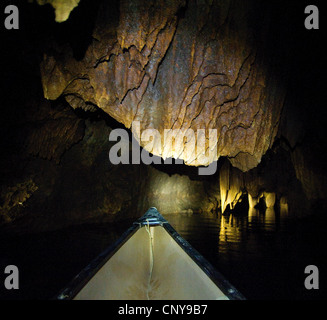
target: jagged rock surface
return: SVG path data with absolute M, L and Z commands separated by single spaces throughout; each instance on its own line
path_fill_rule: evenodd
M 46 103 L 41 104 L 37 113 L 33 114 L 34 118 L 30 119 L 27 125 L 27 134 L 24 147 L 24 151 L 30 155 L 37 156 L 43 159 L 52 160 L 59 164 L 61 158 L 65 151 L 82 139 L 84 135 L 84 122 L 75 115 L 71 110 L 66 108 L 59 110 L 51 107 Z
M 234 167 L 227 161 L 223 163 L 219 172 L 219 177 L 221 204 L 221 211 L 224 212 L 228 207 L 230 211 L 235 208 L 237 204 L 247 198 L 249 208 L 254 208 L 258 206 L 261 198 L 266 208 L 288 208 L 293 214 L 302 215 L 310 199 L 311 194 L 307 190 L 309 185 L 311 192 L 316 189 L 313 181 L 318 181 L 311 177 L 312 183 L 305 186 L 305 182 L 298 179 L 298 172 L 293 166 L 293 156 L 286 150 L 281 145 L 277 145 L 264 156 L 262 162 L 255 168 L 245 173 Z M 302 170 L 303 174 L 309 175 L 308 170 Z M 316 198 L 323 198 L 323 196 L 318 194 Z
M 178 157 L 190 165 L 207 165 L 222 156 L 228 157 L 233 166 L 245 171 L 256 167 L 265 153 L 272 145 L 277 132 L 284 96 L 283 77 L 276 78 L 274 74 L 278 65 L 266 52 L 274 48 L 266 32 L 270 21 L 265 21 L 265 5 L 262 12 L 262 23 L 255 32 L 251 22 L 256 7 L 242 1 L 202 1 L 198 3 L 191 1 L 178 1 L 170 2 L 133 0 L 135 1 L 120 1 L 119 9 L 102 2 L 90 43 L 82 60 L 77 60 L 70 49 L 55 43 L 45 56 L 41 68 L 44 97 L 53 100 L 63 95 L 72 107 L 87 109 L 97 106 L 130 129 L 133 121 L 140 121 L 141 129 L 153 128 L 159 131 L 162 138 L 165 129 L 193 129 L 217 129 L 216 149 L 204 159 L 197 154 L 190 154 L 187 143 L 178 143 L 174 149 L 162 143 L 159 149 L 149 145 L 138 136 L 141 146 L 161 158 Z M 208 143 L 197 141 L 197 150 L 209 150 Z
M 279 206 L 281 212 L 310 213 L 308 203 L 320 205 L 326 197 L 325 138 L 326 101 L 320 93 L 324 91 L 325 59 L 321 42 L 312 40 L 313 33 L 305 31 L 298 35 L 296 50 L 291 42 L 292 26 L 297 29 L 294 18 L 288 15 L 288 10 L 280 11 L 281 6 L 272 6 L 279 14 L 274 18 L 270 6 L 262 1 L 176 1 L 167 6 L 160 1 L 101 1 L 82 0 L 65 23 L 55 23 L 51 6 L 37 6 L 30 8 L 25 27 L 13 32 L 9 30 L 5 39 L 6 49 L 2 51 L 3 99 L 1 106 L 1 154 L 0 223 L 15 222 L 30 232 L 37 223 L 39 231 L 67 224 L 138 217 L 150 206 L 157 206 L 162 213 L 185 212 L 217 212 L 239 207 L 239 201 L 248 198 L 250 207 L 260 204 Z M 129 127 L 134 119 L 140 121 L 142 128 L 169 129 L 187 129 L 216 128 L 219 134 L 217 155 L 207 162 L 220 156 L 217 175 L 200 178 L 188 173 L 196 167 L 179 166 L 169 173 L 154 166 L 112 165 L 107 156 L 112 145 L 108 140 L 109 132 L 117 125 L 113 118 Z M 280 122 L 287 70 L 287 57 L 294 61 L 288 91 L 288 103 L 284 105 Z M 278 143 L 285 143 L 281 148 L 271 146 L 278 128 Z M 157 153 L 165 157 L 173 154 L 172 150 L 159 149 Z M 269 18 L 276 22 L 283 18 L 290 24 L 269 23 Z M 25 12 L 30 4 L 21 2 L 20 11 Z M 187 164 L 197 164 L 189 161 L 189 154 L 184 153 Z M 173 152 L 181 153 L 185 144 Z M 40 60 L 43 89 L 41 93 Z M 55 101 L 46 103 L 43 96 Z M 315 47 L 316 55 L 310 54 Z M 293 3 L 288 8 L 294 10 Z

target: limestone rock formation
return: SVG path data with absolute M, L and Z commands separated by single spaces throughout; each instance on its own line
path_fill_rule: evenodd
M 59 164 L 62 154 L 74 144 L 80 141 L 84 135 L 84 124 L 82 120 L 77 118 L 73 111 L 66 108 L 59 110 L 51 107 L 46 103 L 41 104 L 37 114 L 37 118 L 34 117 L 29 124 L 31 128 L 28 132 L 25 143 L 25 152 L 34 156 L 37 156 L 43 159 L 53 160 Z
M 219 178 L 221 205 L 221 212 L 225 212 L 228 206 L 232 210 L 246 196 L 248 203 L 250 209 L 263 205 L 266 208 L 277 208 L 286 211 L 291 210 L 293 214 L 301 215 L 305 209 L 307 200 L 310 200 L 310 193 L 306 192 L 310 185 L 312 191 L 316 189 L 313 181 L 318 181 L 311 177 L 311 184 L 304 185 L 305 181 L 298 180 L 298 171 L 293 166 L 293 156 L 286 151 L 281 145 L 276 145 L 263 157 L 263 161 L 255 168 L 245 172 L 233 167 L 229 162 L 225 160 L 222 165 L 219 172 Z M 303 175 L 309 175 L 309 171 L 302 169 Z M 323 198 L 323 195 L 316 195 L 316 198 Z
M 1 186 L 0 195 L 1 204 L 0 205 L 0 226 L 3 222 L 7 223 L 12 221 L 19 217 L 20 207 L 24 206 L 27 199 L 31 197 L 32 195 L 38 188 L 34 182 L 35 181 L 29 180 L 20 182 L 13 186 L 6 186 L 8 187 Z
M 284 77 L 275 77 L 278 62 L 272 58 L 280 54 L 269 37 L 269 19 L 265 16 L 269 9 L 256 3 L 252 6 L 243 1 L 175 1 L 171 2 L 134 0 L 119 2 L 119 6 L 102 2 L 89 45 L 82 59 L 76 60 L 70 48 L 54 43 L 45 55 L 41 68 L 44 97 L 53 100 L 63 95 L 72 107 L 86 109 L 97 106 L 130 129 L 134 121 L 140 121 L 141 131 L 150 128 L 157 129 L 163 138 L 165 130 L 181 129 L 183 133 L 190 129 L 196 132 L 200 129 L 206 130 L 209 140 L 208 129 L 217 129 L 211 146 L 205 138 L 196 142 L 196 153 L 190 151 L 190 142 L 184 140 L 173 147 L 165 145 L 163 141 L 159 147 L 142 140 L 141 136 L 136 136 L 142 146 L 152 153 L 163 158 L 178 157 L 189 165 L 207 165 L 223 156 L 228 157 L 232 165 L 244 171 L 257 167 L 265 153 L 272 145 L 277 132 L 285 93 L 283 85 Z M 252 19 L 258 10 L 262 10 L 262 17 L 256 29 L 252 27 Z M 267 55 L 268 51 L 276 50 L 275 54 Z
M 325 64 L 321 41 L 316 41 L 312 32 L 297 32 L 297 46 L 292 41 L 297 19 L 288 15 L 282 0 L 275 6 L 272 1 L 250 0 L 215 0 L 185 1 L 124 0 L 100 1 L 82 0 L 78 4 L 64 23 L 52 22 L 53 12 L 51 7 L 21 2 L 20 10 L 32 13 L 25 16 L 25 27 L 14 32 L 4 29 L 6 49 L 2 51 L 3 99 L 1 107 L 0 208 L 0 223 L 21 223 L 22 228 L 44 230 L 73 223 L 108 221 L 140 216 L 150 206 L 156 206 L 163 213 L 225 212 L 248 204 L 250 209 L 259 205 L 268 208 L 267 215 L 273 212 L 273 207 L 279 207 L 280 212 L 292 212 L 298 215 L 309 208 L 308 203 L 319 205 L 326 198 L 325 139 L 325 100 L 320 93 L 324 91 Z M 143 148 L 163 158 L 178 157 L 190 166 L 122 165 L 113 165 L 107 158 L 113 144 L 107 137 L 115 127 L 132 129 L 134 121 L 140 123 L 140 131 L 133 132 Z M 166 129 L 171 134 L 180 129 L 184 133 L 205 129 L 194 148 L 188 139 L 175 139 L 175 145 L 149 143 L 142 134 L 146 128 L 156 129 L 163 138 Z M 197 165 L 208 164 L 217 159 L 218 169 L 215 175 L 199 177 Z M 216 129 L 217 141 L 209 135 L 209 129 Z M 315 49 L 317 55 L 307 52 L 307 48 Z M 65 1 L 37 1 L 58 4 Z M 289 99 L 284 105 L 285 90 Z
M 78 4 L 80 0 L 37 0 L 38 4 L 42 5 L 47 4 L 51 4 L 55 10 L 55 20 L 58 22 L 63 22 L 67 20 L 68 19 L 71 12 Z
M 139 212 L 145 212 L 149 207 L 154 206 L 163 214 L 192 214 L 217 212 L 219 205 L 219 190 L 217 187 L 217 180 L 211 182 L 211 189 L 210 186 L 210 182 L 192 180 L 189 176 L 177 174 L 170 175 L 151 167 L 148 168 L 147 177 L 148 181 L 143 191 L 146 195 L 146 197 L 140 197 Z
M 220 179 L 219 183 L 220 187 L 221 207 L 221 211 L 224 212 L 229 204 L 230 209 L 234 209 L 241 197 L 244 189 L 244 179 L 242 173 L 237 170 L 233 170 L 230 165 L 229 162 L 225 162 L 222 167 L 220 171 Z

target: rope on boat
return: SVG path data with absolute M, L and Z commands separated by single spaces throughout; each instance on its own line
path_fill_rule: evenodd
M 148 286 L 146 291 L 147 299 L 148 300 L 150 300 L 149 295 L 150 288 L 151 284 L 152 275 L 154 262 L 153 251 L 153 245 L 152 238 L 150 230 L 149 221 L 150 220 L 146 219 L 147 223 L 147 225 L 145 225 L 145 228 L 149 236 L 150 250 L 150 262 L 151 260 L 150 271 L 148 281 Z

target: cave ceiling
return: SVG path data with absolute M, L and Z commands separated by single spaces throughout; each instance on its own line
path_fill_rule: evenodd
M 140 130 L 155 129 L 164 137 L 164 131 L 179 129 L 183 131 L 205 129 L 206 134 L 212 129 L 216 129 L 217 138 L 212 145 L 204 140 L 198 140 L 196 147 L 206 151 L 207 156 L 205 162 L 186 152 L 187 141 L 183 140 L 174 150 L 165 148 L 164 142 L 159 148 L 150 147 L 134 132 L 141 145 L 154 155 L 166 158 L 179 156 L 188 165 L 208 165 L 222 157 L 227 157 L 233 166 L 245 172 L 257 166 L 266 152 L 272 146 L 277 135 L 285 96 L 285 83 L 287 76 L 285 65 L 281 66 L 278 57 L 282 55 L 284 48 L 275 45 L 269 31 L 271 27 L 268 10 L 265 5 L 258 6 L 248 5 L 248 1 L 169 1 L 152 1 L 135 0 L 116 2 L 116 9 L 107 2 L 101 2 L 90 38 L 80 59 L 69 45 L 51 41 L 41 63 L 42 85 L 45 99 L 53 100 L 64 97 L 71 107 L 87 110 L 101 109 L 130 130 L 134 122 L 140 122 Z M 55 6 L 60 12 L 60 0 Z M 257 10 L 261 10 L 259 19 Z

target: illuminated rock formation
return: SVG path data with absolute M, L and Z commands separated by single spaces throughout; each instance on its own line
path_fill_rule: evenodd
M 165 158 L 177 155 L 189 165 L 207 165 L 222 156 L 228 157 L 232 165 L 244 171 L 256 167 L 265 153 L 272 145 L 277 132 L 284 97 L 283 78 L 277 79 L 274 75 L 278 66 L 271 56 L 266 56 L 268 46 L 271 51 L 273 46 L 266 33 L 265 40 L 259 28 L 255 32 L 251 25 L 251 19 L 261 7 L 245 5 L 242 1 L 236 2 L 229 1 L 205 2 L 197 5 L 192 1 L 174 1 L 168 5 L 163 1 L 149 1 L 136 0 L 120 2 L 119 10 L 115 10 L 112 5 L 101 5 L 92 38 L 82 60 L 76 60 L 69 49 L 55 45 L 44 57 L 41 69 L 44 97 L 53 100 L 63 95 L 73 108 L 89 109 L 97 106 L 130 129 L 133 121 L 140 121 L 142 130 L 149 128 L 157 129 L 163 136 L 164 129 L 191 129 L 195 131 L 199 129 L 217 129 L 216 152 L 210 153 L 205 162 L 199 160 L 197 155 L 190 158 L 185 150 L 186 144 L 181 143 L 167 153 L 163 148 L 148 151 Z M 208 143 L 198 141 L 197 149 L 209 151 Z M 262 22 L 261 29 L 265 31 L 268 25 Z M 144 148 L 147 144 L 141 140 L 140 143 Z M 112 12 L 119 12 L 119 16 L 113 16 Z M 263 21 L 266 13 L 263 5 Z
M 228 162 L 225 162 L 220 171 L 220 187 L 221 207 L 221 211 L 224 212 L 229 204 L 230 209 L 234 209 L 239 200 L 242 195 L 242 192 L 244 188 L 244 181 L 242 173 L 237 170 L 233 170 Z
M 265 201 L 266 206 L 267 208 L 271 208 L 274 207 L 276 200 L 276 194 L 273 192 L 264 192 L 263 196 Z
M 309 204 L 319 205 L 326 197 L 325 138 L 325 100 L 320 93 L 324 91 L 325 65 L 322 42 L 314 40 L 313 33 L 298 28 L 298 18 L 287 14 L 296 5 L 257 0 L 177 1 L 161 1 L 133 0 L 71 1 L 72 6 L 63 10 L 66 14 L 59 18 L 62 1 L 39 1 L 39 3 L 51 3 L 57 10 L 57 21 L 67 19 L 64 23 L 54 22 L 51 4 L 40 6 L 34 1 L 21 2 L 20 12 L 29 12 L 24 17 L 24 26 L 15 32 L 4 30 L 6 50 L 2 51 L 3 100 L 1 106 L 1 155 L 0 223 L 14 222 L 17 218 L 39 219 L 39 226 L 52 228 L 54 224 L 122 219 L 142 214 L 150 206 L 158 206 L 162 213 L 185 212 L 223 212 L 244 207 L 248 203 L 253 214 L 258 206 L 298 215 L 300 211 L 309 212 Z M 130 128 L 134 121 L 139 122 L 142 130 L 135 138 L 140 138 L 143 129 L 154 128 L 163 136 L 164 130 L 201 130 L 216 129 L 217 143 L 210 148 L 216 153 L 210 153 L 208 140 L 199 141 L 196 150 L 206 151 L 205 157 L 186 152 L 189 141 L 181 140 L 172 148 L 165 149 L 163 144 L 153 151 L 147 141 L 139 139 L 143 148 L 163 158 L 178 156 L 189 166 L 177 165 L 158 169 L 155 165 L 115 165 L 107 159 L 113 143 L 107 139 L 113 128 Z M 199 177 L 197 164 L 207 164 L 216 159 L 218 171 L 214 175 Z M 297 4 L 297 12 L 302 12 L 301 4 Z
M 58 22 L 63 22 L 67 20 L 68 19 L 71 12 L 78 4 L 80 0 L 37 0 L 38 4 L 42 5 L 47 4 L 51 4 L 55 10 L 55 20 Z
M 249 193 L 248 194 L 248 198 L 249 208 L 251 209 L 255 207 L 257 204 L 258 206 L 259 200 L 259 199 L 255 197 L 251 197 L 253 196 Z

